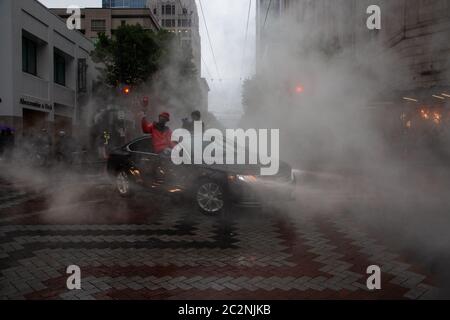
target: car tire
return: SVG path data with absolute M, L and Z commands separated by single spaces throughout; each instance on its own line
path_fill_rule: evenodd
M 133 184 L 131 180 L 130 175 L 124 170 L 120 170 L 117 174 L 115 178 L 114 185 L 115 183 L 115 188 L 119 195 L 124 198 L 128 198 L 132 196 L 133 194 Z
M 205 179 L 200 181 L 195 189 L 194 197 L 196 205 L 199 211 L 204 214 L 210 216 L 220 216 L 224 214 L 228 206 L 228 199 L 226 189 L 223 184 L 219 182 L 214 180 Z

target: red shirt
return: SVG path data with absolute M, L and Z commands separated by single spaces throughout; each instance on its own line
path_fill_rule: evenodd
M 142 128 L 143 132 L 152 135 L 152 140 L 154 152 L 159 154 L 163 151 L 168 148 L 172 148 L 177 144 L 171 141 L 172 133 L 169 127 L 165 127 L 163 131 L 159 130 L 154 122 L 151 123 L 147 121 L 145 117 L 142 120 Z

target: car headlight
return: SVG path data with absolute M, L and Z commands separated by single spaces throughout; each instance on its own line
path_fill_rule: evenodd
M 253 175 L 237 175 L 235 176 L 238 181 L 250 183 L 259 181 L 258 180 L 257 177 Z

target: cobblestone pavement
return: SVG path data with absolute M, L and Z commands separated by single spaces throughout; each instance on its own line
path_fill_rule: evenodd
M 332 214 L 305 214 L 300 207 L 291 214 L 268 210 L 245 210 L 237 208 L 225 217 L 207 217 L 186 206 L 171 206 L 166 198 L 146 197 L 126 201 L 113 196 L 108 184 L 80 184 L 75 189 L 62 186 L 27 189 L 25 185 L 1 180 L 0 197 L 0 299 L 327 299 L 413 299 L 433 297 L 439 292 L 434 281 L 420 265 L 397 252 L 362 228 L 345 211 Z M 366 286 L 366 268 L 374 263 L 382 268 L 382 290 L 369 291 Z M 69 291 L 66 285 L 68 265 L 77 265 L 81 268 L 82 290 Z

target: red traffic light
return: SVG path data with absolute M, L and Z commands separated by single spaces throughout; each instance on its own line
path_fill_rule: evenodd
M 128 95 L 131 93 L 131 88 L 128 86 L 124 86 L 122 90 L 123 94 Z
M 297 85 L 295 88 L 295 93 L 300 94 L 304 92 L 304 87 L 301 85 Z

